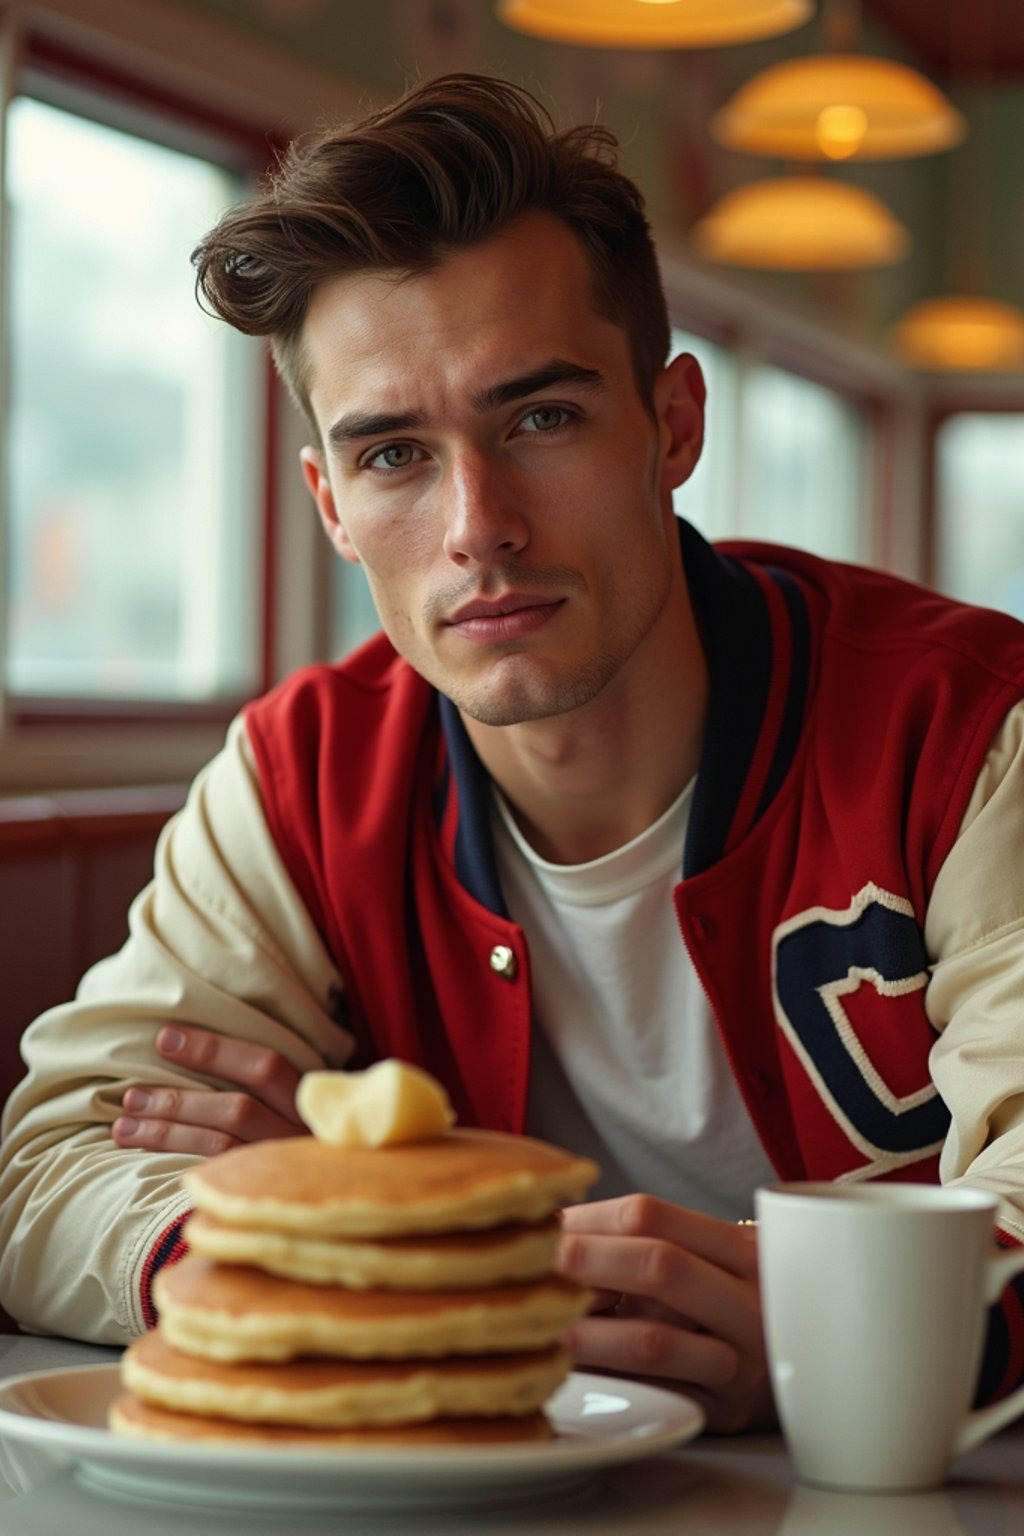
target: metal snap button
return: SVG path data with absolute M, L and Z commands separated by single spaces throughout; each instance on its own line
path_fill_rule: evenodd
M 517 973 L 517 961 L 514 951 L 508 946 L 499 944 L 492 948 L 489 959 L 491 969 L 506 980 L 514 980 Z

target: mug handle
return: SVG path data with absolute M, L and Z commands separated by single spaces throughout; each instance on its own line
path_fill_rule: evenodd
M 984 1408 L 972 1411 L 962 1425 L 953 1453 L 959 1454 L 972 1448 L 1024 1412 L 1024 1383 L 1005 1398 Z M 986 1302 L 990 1305 L 995 1302 L 1014 1275 L 1024 1271 L 1024 1247 L 989 1259 L 986 1283 Z

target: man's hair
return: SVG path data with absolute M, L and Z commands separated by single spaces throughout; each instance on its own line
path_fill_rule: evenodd
M 666 362 L 671 335 L 654 246 L 638 188 L 616 165 L 616 137 L 602 126 L 581 126 L 558 132 L 548 112 L 527 92 L 505 81 L 474 74 L 451 74 L 417 87 L 393 105 L 348 128 L 335 128 L 289 146 L 258 197 L 229 211 L 193 252 L 198 292 L 218 315 L 245 334 L 269 336 L 274 360 L 291 393 L 314 427 L 302 331 L 312 294 L 326 278 L 371 270 L 424 271 L 439 264 L 449 252 L 481 241 L 530 211 L 545 211 L 561 219 L 580 240 L 591 270 L 595 310 L 627 333 L 635 378 L 642 399 L 649 407 L 654 379 Z

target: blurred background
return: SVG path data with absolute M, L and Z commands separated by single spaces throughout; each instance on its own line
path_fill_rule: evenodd
M 1010 0 L 622 0 L 528 0 L 0 0 L 2 174 L 0 450 L 0 795 L 184 782 L 216 748 L 233 711 L 297 664 L 346 652 L 374 627 L 360 573 L 332 558 L 297 472 L 304 430 L 273 378 L 264 349 L 200 314 L 188 254 L 219 213 L 257 183 L 277 147 L 319 123 L 362 115 L 416 81 L 454 69 L 486 69 L 533 89 L 561 125 L 596 118 L 619 135 L 624 166 L 645 191 L 670 297 L 676 349 L 695 352 L 709 380 L 708 449 L 676 507 L 711 536 L 767 539 L 882 566 L 950 593 L 1024 615 L 1024 3 Z

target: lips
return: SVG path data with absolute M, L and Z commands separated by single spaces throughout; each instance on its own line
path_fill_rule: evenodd
M 479 599 L 465 605 L 454 613 L 447 622 L 457 625 L 468 620 L 499 618 L 526 609 L 541 606 L 552 606 L 552 600 L 538 596 L 522 595 L 513 593 L 497 599 Z
M 543 627 L 561 608 L 565 599 L 512 593 L 496 599 L 477 599 L 461 607 L 446 621 L 448 626 L 467 639 L 484 642 L 518 639 Z

